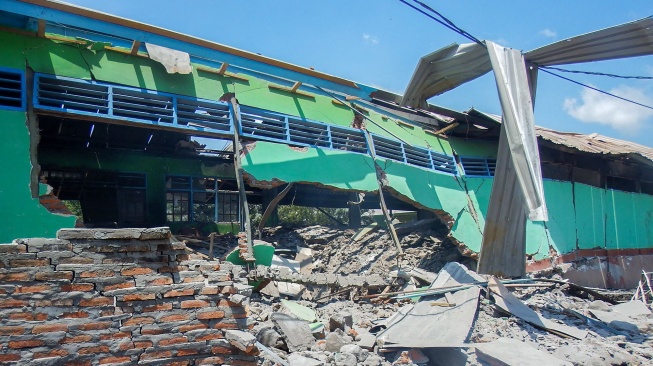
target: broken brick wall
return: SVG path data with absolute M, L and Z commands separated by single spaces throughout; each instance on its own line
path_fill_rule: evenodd
M 31 363 L 90 365 L 103 364 L 160 364 L 191 365 L 210 364 L 256 365 L 254 354 L 244 354 L 223 338 L 226 329 L 247 329 L 248 323 L 242 300 L 246 297 L 235 294 L 248 289 L 236 282 L 243 274 L 238 266 L 199 259 L 198 255 L 189 253 L 185 244 L 171 241 L 168 228 L 149 229 L 75 229 L 59 230 L 58 239 L 20 239 L 11 244 L 0 245 L 0 363 L 26 364 Z

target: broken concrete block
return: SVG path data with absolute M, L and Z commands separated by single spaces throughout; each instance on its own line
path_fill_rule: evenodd
M 335 356 L 335 365 L 338 366 L 346 366 L 355 365 L 357 364 L 357 360 L 356 356 L 350 353 L 337 353 Z
M 362 349 L 362 348 L 355 344 L 346 344 L 348 345 L 343 345 L 340 350 L 340 353 L 346 353 L 353 354 L 358 362 L 362 362 L 363 361 L 367 358 L 368 352 Z
M 294 301 L 285 300 L 281 300 L 281 302 L 284 306 L 287 309 L 294 315 L 298 318 L 304 320 L 308 322 L 313 322 L 317 320 L 317 315 L 315 311 Z
M 258 353 L 258 350 L 256 346 L 257 339 L 252 335 L 246 332 L 238 330 L 225 330 L 225 337 L 229 343 L 244 352 L 250 354 L 254 352 Z
M 376 336 L 372 334 L 367 331 L 363 331 L 359 329 L 358 332 L 358 336 L 359 340 L 357 341 L 357 345 L 364 349 L 371 350 L 369 351 L 373 350 L 373 349 L 376 344 Z
M 316 339 L 324 339 L 325 337 L 325 328 L 326 328 L 324 324 L 320 322 L 315 322 L 317 323 L 313 323 L 309 324 L 309 326 L 313 335 Z
M 412 349 L 404 351 L 398 353 L 392 365 L 394 366 L 405 365 L 424 365 L 429 362 L 429 358 L 424 355 L 420 350 L 416 349 Z
M 329 326 L 330 331 L 335 331 L 336 329 L 340 329 L 346 331 L 353 326 L 353 318 L 351 313 L 345 312 L 339 312 L 330 317 Z
M 336 329 L 335 331 L 328 334 L 325 339 L 326 341 L 325 350 L 331 352 L 339 352 L 341 347 L 344 345 L 352 343 L 351 338 L 344 333 L 341 329 Z
M 272 313 L 271 319 L 281 335 L 284 339 L 289 351 L 296 352 L 309 349 L 314 342 L 314 338 L 307 322 L 303 320 L 294 318 L 282 313 Z
M 288 363 L 292 366 L 319 366 L 324 364 L 321 361 L 311 358 L 303 356 L 297 353 L 293 353 L 289 355 L 288 359 Z
M 571 362 L 565 361 L 553 356 L 547 352 L 541 351 L 523 342 L 509 338 L 500 338 L 495 341 L 478 345 L 476 348 L 476 355 L 478 360 L 486 362 L 494 366 L 538 366 L 542 365 L 553 366 L 574 366 Z
M 278 348 L 283 345 L 283 341 L 281 335 L 275 330 L 271 327 L 265 327 L 260 329 L 257 335 L 257 340 L 262 344 L 269 347 Z

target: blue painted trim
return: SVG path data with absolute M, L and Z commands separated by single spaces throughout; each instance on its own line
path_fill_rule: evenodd
M 18 90 L 20 93 L 20 106 L 18 107 L 0 105 L 0 109 L 6 110 L 17 111 L 26 111 L 26 87 L 25 74 L 24 70 L 12 68 L 4 67 L 0 67 L 0 73 L 4 73 L 9 74 L 15 76 L 19 76 L 19 86 L 20 90 Z M 17 91 L 14 89 L 9 89 L 12 91 Z M 0 98 L 0 103 L 3 101 Z
M 471 177 L 493 177 L 496 166 L 496 158 L 491 158 L 475 156 L 460 156 L 459 159 L 462 170 L 462 174 Z M 483 169 L 484 171 L 481 175 L 478 169 Z M 469 164 L 475 164 L 476 168 L 471 165 Z M 490 167 L 493 165 L 495 167 Z
M 147 43 L 151 43 L 185 52 L 198 57 L 236 65 L 263 73 L 278 76 L 289 80 L 298 81 L 304 84 L 315 85 L 334 91 L 367 99 L 371 93 L 378 89 L 358 84 L 360 89 L 351 87 L 280 67 L 228 53 L 207 48 L 156 34 L 119 25 L 88 18 L 78 15 L 23 2 L 8 0 L 0 0 L 0 10 L 57 23 L 90 30 L 123 39 L 136 40 Z M 72 28 L 66 31 L 70 36 L 75 36 Z M 107 41 L 120 45 L 119 40 Z M 93 38 L 99 39 L 95 34 Z M 89 37 L 85 34 L 80 36 Z

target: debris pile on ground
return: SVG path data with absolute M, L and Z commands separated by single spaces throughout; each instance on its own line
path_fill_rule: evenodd
M 401 233 L 401 241 L 405 256 L 397 259 L 391 239 L 383 229 L 344 230 L 317 226 L 295 229 L 277 228 L 266 231 L 263 238 L 275 248 L 269 276 L 258 281 L 258 290 L 251 297 L 247 310 L 254 324 L 250 331 L 260 351 L 259 365 L 623 365 L 653 365 L 653 322 L 649 306 L 639 300 L 623 301 L 626 295 L 585 288 L 566 282 L 555 276 L 506 280 L 475 274 L 473 261 L 460 255 L 458 248 L 444 236 L 445 230 L 415 225 L 414 230 Z M 371 276 L 385 278 L 384 286 L 368 286 Z M 235 345 L 250 346 L 254 340 L 238 336 Z M 364 279 L 359 286 L 349 279 L 343 286 L 341 278 Z M 250 281 L 255 284 L 259 270 L 250 270 Z

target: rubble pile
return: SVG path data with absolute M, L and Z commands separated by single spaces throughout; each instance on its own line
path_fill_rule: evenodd
M 570 284 L 556 277 L 507 280 L 478 275 L 460 262 L 474 268 L 473 263 L 460 255 L 457 247 L 449 242 L 441 230 L 422 227 L 400 236 L 405 257 L 398 258 L 386 231 L 376 229 L 361 237 L 359 231 L 314 226 L 297 229 L 279 228 L 268 230 L 263 238 L 274 245 L 276 254 L 271 265 L 307 278 L 318 274 L 362 277 L 376 275 L 387 279 L 388 286 L 366 288 L 366 284 L 339 286 L 337 282 L 322 285 L 289 283 L 273 280 L 260 282 L 259 291 L 252 294 L 247 311 L 253 323 L 250 333 L 257 339 L 259 365 L 595 365 L 648 365 L 653 363 L 653 324 L 650 308 L 640 300 L 622 301 L 625 296 L 605 296 L 594 290 Z M 300 286 L 302 290 L 290 291 L 289 286 Z

